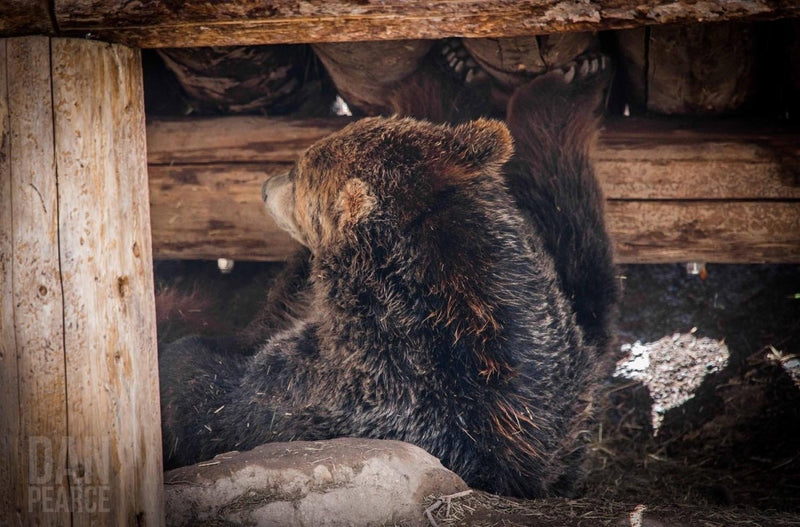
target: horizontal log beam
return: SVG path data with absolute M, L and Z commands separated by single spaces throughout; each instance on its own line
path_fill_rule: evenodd
M 721 263 L 800 263 L 800 202 L 723 201 L 633 201 L 609 200 L 606 209 L 606 220 L 614 245 L 615 259 L 620 263 L 662 263 L 695 261 Z
M 149 169 L 151 212 L 151 225 L 154 241 L 155 258 L 176 259 L 214 259 L 222 257 L 244 260 L 280 261 L 298 248 L 293 240 L 275 225 L 264 209 L 260 199 L 260 188 L 265 179 L 291 166 L 287 163 L 254 165 L 227 164 L 183 166 L 150 165 Z
M 665 121 L 627 119 L 608 122 L 595 155 L 598 175 L 607 197 L 607 220 L 619 262 L 648 263 L 699 260 L 713 262 L 800 262 L 800 132 L 758 129 L 734 123 L 705 124 L 701 127 Z M 287 169 L 306 146 L 349 123 L 347 119 L 296 120 L 255 117 L 220 118 L 155 121 L 148 126 L 148 150 L 154 251 L 158 258 L 209 258 L 226 257 L 244 260 L 281 260 L 298 246 L 276 227 L 260 205 L 259 188 L 264 179 Z
M 800 16 L 800 6 L 793 0 L 706 0 L 702 2 L 687 0 L 527 0 L 515 2 L 504 0 L 443 0 L 433 1 L 411 0 L 300 0 L 292 2 L 277 0 L 226 0 L 211 2 L 205 0 L 132 2 L 125 0 L 51 0 L 58 28 L 63 35 L 97 38 L 145 48 L 389 40 L 430 39 L 458 36 L 469 37 L 495 37 L 628 28 L 651 24 L 687 23 L 741 19 L 764 19 Z M 0 37 L 26 29 L 18 24 L 6 24 Z

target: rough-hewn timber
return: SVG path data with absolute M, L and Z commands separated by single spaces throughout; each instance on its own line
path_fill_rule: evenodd
M 432 1 L 410 0 L 301 0 L 290 2 L 275 0 L 227 0 L 212 2 L 204 0 L 130 2 L 126 0 L 51 0 L 58 28 L 63 34 L 101 39 L 141 47 L 177 47 L 382 40 L 429 39 L 454 36 L 475 37 L 493 37 L 626 28 L 652 24 L 682 23 L 739 19 L 766 19 L 800 15 L 800 6 L 793 0 L 708 0 L 701 2 L 686 0 L 591 0 L 587 1 L 527 0 L 512 2 L 504 0 L 442 0 Z M 3 29 L 3 36 L 20 30 L 17 23 Z
M 643 263 L 697 260 L 720 262 L 800 262 L 800 135 L 797 131 L 763 130 L 728 122 L 697 127 L 670 121 L 629 119 L 608 122 L 596 154 L 597 171 L 608 200 L 607 219 L 619 261 Z M 291 120 L 249 117 L 155 121 L 148 126 L 148 152 L 152 210 L 152 229 L 156 258 L 226 258 L 275 260 L 283 258 L 297 246 L 275 226 L 260 205 L 259 190 L 262 180 L 287 168 L 305 147 L 346 124 L 346 119 Z
M 0 441 L 0 525 L 161 525 L 164 520 L 157 360 L 143 99 L 140 52 L 122 46 L 81 40 L 26 37 L 0 40 L 0 118 L 2 137 L 0 167 Z
M 68 525 L 70 520 L 68 511 L 47 510 L 42 500 L 42 489 L 54 495 L 69 492 L 69 481 L 55 477 L 54 469 L 65 470 L 54 463 L 53 455 L 68 434 L 63 331 L 63 298 L 60 282 L 57 193 L 52 120 L 49 38 L 23 38 L 19 39 L 0 39 L 0 232 L 0 442 L 0 520 L 12 523 L 12 510 L 16 515 L 13 522 L 32 525 Z

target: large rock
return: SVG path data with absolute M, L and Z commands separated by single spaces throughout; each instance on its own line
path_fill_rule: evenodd
M 170 471 L 165 474 L 167 525 L 226 524 L 270 526 L 316 526 L 425 525 L 423 500 L 426 496 L 451 494 L 468 488 L 461 478 L 443 467 L 438 460 L 420 448 L 403 442 L 360 439 L 336 439 L 328 441 L 277 443 L 266 444 L 247 452 L 222 454 L 211 461 Z

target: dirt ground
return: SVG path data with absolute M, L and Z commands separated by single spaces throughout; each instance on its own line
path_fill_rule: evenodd
M 684 265 L 621 266 L 620 277 L 624 292 L 619 319 L 619 367 L 609 386 L 608 405 L 591 440 L 590 471 L 583 494 L 576 499 L 513 500 L 477 492 L 443 501 L 429 516 L 438 525 L 499 526 L 673 526 L 800 526 L 800 390 L 786 371 L 799 363 L 792 357 L 800 355 L 800 267 L 775 265 L 708 265 L 706 278 L 687 274 Z M 237 262 L 232 274 L 220 275 L 215 262 L 157 262 L 156 285 L 163 290 L 197 291 L 196 301 L 178 308 L 168 324 L 159 325 L 161 343 L 187 332 L 225 333 L 245 324 L 280 265 Z

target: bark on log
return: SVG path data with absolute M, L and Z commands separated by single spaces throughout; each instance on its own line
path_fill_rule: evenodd
M 596 153 L 597 171 L 608 200 L 607 219 L 620 262 L 645 263 L 698 260 L 718 262 L 800 262 L 800 143 L 797 133 L 761 131 L 729 123 L 697 129 L 678 126 L 672 121 L 629 120 L 609 121 Z M 267 177 L 285 170 L 312 142 L 344 126 L 346 119 L 298 121 L 249 117 L 153 122 L 148 127 L 148 151 L 155 251 L 157 258 L 230 258 L 246 260 L 281 260 L 298 246 L 276 227 L 260 205 L 260 184 Z
M 0 5 L 0 36 L 10 36 L 30 34 L 50 34 L 54 31 L 53 22 L 50 16 L 50 0 L 4 0 Z
M 0 426 L 11 447 L 3 449 L 0 464 L 0 501 L 3 513 L 11 512 L 14 524 L 131 525 L 159 525 L 163 523 L 163 494 L 152 265 L 146 171 L 144 113 L 139 52 L 121 46 L 77 40 L 30 37 L 2 41 L 7 52 L 0 56 L 0 68 L 9 87 L 0 104 L 10 126 L 1 157 L 0 268 L 3 274 L 0 319 L 2 376 Z
M 515 36 L 573 31 L 590 31 L 636 27 L 644 25 L 750 18 L 761 19 L 798 16 L 800 7 L 794 0 L 710 0 L 702 2 L 683 0 L 595 0 L 587 2 L 557 0 L 508 2 L 504 0 L 458 0 L 426 2 L 418 0 L 301 0 L 295 2 L 244 0 L 174 2 L 166 0 L 131 2 L 124 0 L 55 0 L 54 9 L 59 29 L 66 34 L 93 37 L 140 47 L 176 47 L 419 39 L 429 39 L 458 36 L 471 37 Z

